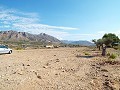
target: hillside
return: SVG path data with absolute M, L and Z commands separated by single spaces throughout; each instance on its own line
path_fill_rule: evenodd
M 76 45 L 89 46 L 94 46 L 94 44 L 88 41 L 84 41 L 86 40 L 82 41 L 84 40 L 74 41 L 62 40 L 63 43 Z
M 37 35 L 28 33 L 26 32 L 20 32 L 9 30 L 11 31 L 1 31 L 0 34 L 0 41 L 33 41 L 40 42 L 44 42 L 49 43 L 47 42 L 56 43 L 61 43 L 61 41 L 54 37 L 46 34 L 45 33 L 41 33 Z

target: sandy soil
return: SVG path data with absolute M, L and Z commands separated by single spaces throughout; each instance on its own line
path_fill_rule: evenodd
M 11 54 L 0 55 L 0 90 L 120 90 L 120 63 L 118 62 L 113 62 L 113 63 L 105 61 L 106 59 L 107 58 L 103 57 L 100 56 L 100 52 L 96 51 L 91 51 L 90 49 L 82 47 L 83 48 L 66 48 L 48 49 L 44 49 L 24 50 L 13 50 L 13 53 Z M 87 52 L 91 54 L 90 56 L 86 56 L 84 52 Z M 118 57 L 117 59 L 119 61 L 120 61 Z

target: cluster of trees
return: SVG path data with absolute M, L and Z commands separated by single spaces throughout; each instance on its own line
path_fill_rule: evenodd
M 107 47 L 112 47 L 117 46 L 120 42 L 120 41 L 119 37 L 112 33 L 107 33 L 109 34 L 104 34 L 102 38 L 97 40 L 95 39 L 91 41 L 94 42 L 96 45 L 98 49 L 99 47 L 99 51 L 102 47 L 102 51 L 104 47 L 104 45 Z M 103 52 L 103 53 L 104 53 L 105 52 Z

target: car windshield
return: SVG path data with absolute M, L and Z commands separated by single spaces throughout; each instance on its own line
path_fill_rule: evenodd
M 0 48 L 9 48 L 6 46 L 0 45 Z

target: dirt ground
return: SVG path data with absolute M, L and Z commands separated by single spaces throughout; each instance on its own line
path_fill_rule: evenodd
M 44 49 L 24 50 L 13 50 L 13 54 L 8 54 L 0 55 L 0 90 L 120 90 L 120 69 L 119 56 L 116 61 L 110 62 L 105 60 L 108 58 L 101 56 L 99 51 L 92 51 L 92 50 L 85 47 L 80 47 L 82 48 L 66 48 L 48 49 Z

